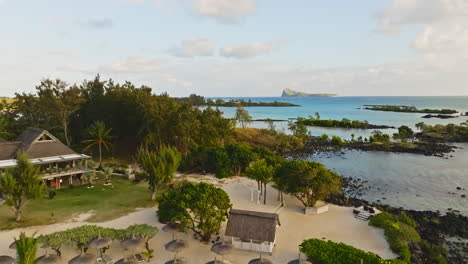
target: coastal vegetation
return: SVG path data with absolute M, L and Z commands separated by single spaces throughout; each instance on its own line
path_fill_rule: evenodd
M 250 123 L 252 122 L 252 118 L 246 109 L 241 106 L 238 106 L 236 110 L 235 119 L 238 123 L 240 123 L 242 128 L 245 128 L 245 125 Z
M 39 236 L 37 240 L 44 248 L 52 248 L 60 257 L 62 247 L 70 247 L 80 249 L 87 249 L 90 242 L 97 238 L 102 237 L 121 240 L 133 237 L 131 236 L 144 238 L 148 240 L 154 237 L 158 232 L 158 228 L 144 224 L 134 224 L 125 229 L 120 229 L 108 228 L 92 225 L 86 225 L 66 230 Z
M 454 114 L 459 113 L 455 110 L 449 109 L 419 109 L 414 106 L 410 106 L 388 105 L 365 105 L 364 109 L 368 110 L 379 111 L 400 112 L 407 113 L 418 113 L 439 114 Z
M 237 106 L 246 107 L 293 107 L 300 106 L 295 104 L 284 102 L 275 101 L 271 102 L 255 102 L 251 100 L 235 99 L 228 100 L 218 99 L 206 99 L 202 96 L 193 94 L 188 97 L 176 99 L 181 102 L 188 102 L 195 106 L 202 106 L 225 107 L 239 107 Z
M 317 239 L 309 239 L 302 242 L 300 246 L 301 253 L 302 251 L 312 263 L 331 264 L 359 264 L 363 263 L 370 264 L 403 264 L 408 262 L 401 261 L 397 259 L 387 260 L 381 258 L 373 253 L 367 252 L 342 243 L 337 243 L 330 241 L 325 241 Z
M 45 188 L 39 171 L 39 167 L 32 165 L 24 154 L 20 153 L 17 157 L 17 165 L 15 168 L 7 170 L 5 174 L 0 174 L 0 196 L 5 200 L 5 204 L 11 208 L 14 213 L 16 222 L 21 222 L 23 210 L 29 201 L 41 198 L 45 192 Z
M 371 217 L 369 223 L 370 225 L 384 229 L 385 235 L 391 249 L 398 254 L 401 259 L 408 263 L 420 262 L 422 257 L 423 263 L 444 264 L 448 263 L 447 258 L 447 252 L 445 248 L 441 246 L 432 244 L 422 239 L 416 229 L 418 224 L 414 219 L 403 211 L 398 215 L 396 216 L 386 212 Z M 419 256 L 413 256 L 413 252 Z M 417 262 L 415 258 L 420 259 Z
M 300 161 L 292 160 L 283 162 L 280 167 L 279 167 L 275 176 L 275 182 L 280 190 L 295 197 L 306 207 L 314 207 L 317 201 L 322 200 L 333 194 L 341 193 L 341 176 L 329 170 L 323 165 L 319 163 L 307 161 Z
M 141 167 L 145 172 L 146 179 L 148 183 L 149 187 L 151 191 L 151 200 L 155 201 L 159 189 L 163 187 L 172 181 L 174 174 L 179 166 L 181 159 L 181 154 L 177 149 L 173 147 L 161 146 L 160 148 L 154 151 L 147 149 L 149 148 L 142 147 L 137 151 L 136 159 Z
M 421 132 L 416 134 L 417 138 L 428 141 L 449 142 L 468 142 L 468 123 L 465 122 L 459 125 L 454 124 L 440 125 L 427 125 L 423 123 L 418 123 L 418 127 Z
M 225 221 L 232 206 L 228 194 L 223 190 L 207 183 L 188 183 L 184 183 L 178 188 L 169 190 L 163 193 L 159 200 L 159 205 L 157 213 L 159 220 L 164 223 L 178 223 L 182 230 L 190 229 L 196 234 L 200 236 L 202 241 L 209 241 L 213 233 L 219 231 L 221 224 Z
M 16 250 L 17 254 L 17 263 L 22 264 L 35 264 L 36 262 L 37 249 L 39 244 L 39 241 L 35 238 L 35 234 L 29 237 L 27 237 L 25 233 L 21 232 L 18 239 L 15 239 Z
M 327 127 L 336 128 L 359 129 L 378 129 L 395 128 L 390 126 L 378 125 L 369 124 L 368 121 L 351 120 L 344 118 L 341 120 L 334 120 L 330 119 L 326 120 L 324 119 L 320 119 L 320 115 L 315 117 L 310 117 L 305 119 L 303 118 L 297 118 L 297 122 L 299 122 L 307 126 Z

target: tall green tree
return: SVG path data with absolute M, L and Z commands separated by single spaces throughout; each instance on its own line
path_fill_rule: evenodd
M 265 205 L 266 203 L 267 191 L 267 184 L 271 182 L 273 178 L 275 172 L 275 168 L 267 163 L 264 158 L 251 163 L 249 167 L 246 170 L 248 176 L 253 179 L 257 181 L 259 189 L 262 193 L 264 201 L 263 201 Z M 263 188 L 259 188 L 262 186 L 263 184 Z
M 308 136 L 308 132 L 307 127 L 304 123 L 304 121 L 305 119 L 301 117 L 298 117 L 296 122 L 290 121 L 289 120 L 288 127 L 291 131 L 292 131 L 294 136 L 304 139 L 305 138 Z
M 21 221 L 23 208 L 29 200 L 38 199 L 44 194 L 45 188 L 41 177 L 39 168 L 30 163 L 25 154 L 19 153 L 17 157 L 17 165 L 15 168 L 7 170 L 4 174 L 0 176 L 0 189 L 2 190 L 1 194 L 7 205 L 10 206 L 14 213 L 17 222 Z
M 83 151 L 87 151 L 93 148 L 97 147 L 99 152 L 99 163 L 102 164 L 102 146 L 109 152 L 109 147 L 112 145 L 110 141 L 113 137 L 111 136 L 112 128 L 107 128 L 104 122 L 100 121 L 95 121 L 91 126 L 86 129 L 85 134 L 88 139 L 83 141 L 86 146 Z
M 226 220 L 228 213 L 232 206 L 228 194 L 223 190 L 207 183 L 184 183 L 180 188 L 164 192 L 160 198 L 158 212 L 159 221 L 164 222 L 179 223 L 183 229 L 189 229 L 201 236 L 202 240 L 209 241 L 213 233 L 217 232 L 220 228 L 222 223 Z
M 44 79 L 36 88 L 39 104 L 43 112 L 52 120 L 57 121 L 63 132 L 65 140 L 68 146 L 70 146 L 71 142 L 69 135 L 69 131 L 68 127 L 70 122 L 71 116 L 80 109 L 81 104 L 83 104 L 85 100 L 82 95 L 82 90 L 76 86 L 70 86 L 65 82 L 59 79 L 54 80 L 48 79 Z
M 181 161 L 181 155 L 179 151 L 174 147 L 162 146 L 156 151 L 152 151 L 145 147 L 141 147 L 137 152 L 136 159 L 141 167 L 146 173 L 149 186 L 152 193 L 150 198 L 155 201 L 159 189 L 165 185 L 171 182 L 178 167 Z
M 307 161 L 301 161 L 292 160 L 283 163 L 276 175 L 277 179 L 275 180 L 281 189 L 299 199 L 305 207 L 313 207 L 317 201 L 327 198 L 329 195 L 341 192 L 341 177 L 337 174 L 329 170 L 323 165 L 319 163 Z
M 238 105 L 235 116 L 236 120 L 240 123 L 242 128 L 244 128 L 246 124 L 248 124 L 252 122 L 252 119 L 248 111 L 240 105 Z
M 34 264 L 36 263 L 36 259 L 37 249 L 39 244 L 39 240 L 35 238 L 35 234 L 34 233 L 31 237 L 27 237 L 25 233 L 21 232 L 19 238 L 15 240 L 17 255 L 17 263 L 20 264 Z

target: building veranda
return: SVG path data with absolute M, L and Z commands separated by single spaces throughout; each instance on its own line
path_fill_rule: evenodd
M 68 147 L 46 130 L 35 128 L 28 128 L 14 141 L 7 141 L 0 138 L 0 174 L 7 169 L 16 167 L 16 157 L 19 152 L 23 152 L 29 158 L 31 163 L 40 167 L 40 171 L 44 181 L 49 188 L 59 189 L 69 185 L 81 184 L 81 177 L 87 173 L 93 172 L 93 169 L 88 168 L 87 162 L 91 157 L 83 154 L 79 154 Z

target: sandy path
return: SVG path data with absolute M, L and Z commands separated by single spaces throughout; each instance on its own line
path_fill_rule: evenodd
M 352 208 L 348 208 L 330 205 L 330 211 L 321 215 L 309 216 L 302 214 L 302 208 L 299 202 L 291 197 L 286 197 L 287 206 L 279 211 L 281 225 L 277 232 L 277 244 L 272 256 L 267 256 L 275 263 L 285 263 L 297 257 L 298 245 L 306 238 L 324 238 L 348 244 L 364 250 L 373 252 L 384 258 L 392 258 L 396 256 L 389 249 L 382 230 L 371 227 L 366 222 L 353 218 Z M 251 190 L 256 188 L 256 183 L 249 179 L 237 177 L 221 181 L 209 176 L 193 176 L 185 179 L 193 181 L 207 181 L 221 187 L 230 195 L 234 208 L 271 212 L 277 207 L 277 192 L 269 186 L 267 196 L 267 205 L 259 204 L 251 201 Z M 31 227 L 0 232 L 0 255 L 15 255 L 15 251 L 7 247 L 20 232 L 25 232 L 29 235 L 35 232 L 39 234 L 46 234 L 88 224 L 80 219 L 81 221 L 62 223 L 52 225 Z M 156 220 L 154 208 L 146 208 L 117 219 L 96 224 L 104 227 L 125 228 L 132 224 L 148 224 L 160 228 L 164 226 Z M 183 234 L 179 236 L 188 240 L 191 246 L 178 255 L 187 258 L 192 263 L 205 263 L 214 259 L 215 255 L 209 250 L 210 245 L 195 241 L 189 234 Z M 172 234 L 160 231 L 158 235 L 150 241 L 150 245 L 155 251 L 155 257 L 151 263 L 160 264 L 170 260 L 173 254 L 164 250 L 164 244 L 172 240 Z M 224 258 L 234 264 L 247 263 L 250 259 L 259 256 L 255 253 L 237 250 Z M 127 253 L 122 251 L 116 241 L 108 252 L 117 260 Z M 63 249 L 64 259 L 68 260 L 78 254 L 77 249 Z M 44 254 L 42 249 L 39 254 Z

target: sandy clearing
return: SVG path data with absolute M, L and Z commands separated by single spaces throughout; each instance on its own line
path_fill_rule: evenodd
M 267 256 L 275 263 L 285 263 L 298 257 L 298 245 L 305 239 L 312 238 L 327 239 L 337 242 L 342 242 L 364 250 L 373 252 L 384 258 L 392 258 L 397 257 L 390 250 L 381 230 L 368 226 L 367 222 L 362 221 L 353 217 L 352 208 L 330 205 L 330 211 L 321 215 L 307 216 L 302 213 L 303 208 L 297 199 L 285 196 L 287 205 L 279 211 L 281 224 L 277 232 L 277 244 L 272 256 Z M 44 226 L 37 226 L 0 232 L 0 255 L 15 255 L 15 251 L 8 248 L 14 237 L 18 236 L 20 232 L 25 232 L 29 235 L 34 233 L 41 234 L 46 234 L 88 224 L 94 224 L 106 227 L 117 228 L 125 228 L 133 224 L 148 224 L 160 228 L 164 225 L 159 223 L 155 215 L 155 208 L 146 208 L 114 220 L 100 223 L 88 223 L 84 221 L 91 215 L 88 213 L 75 217 L 73 221 Z M 256 189 L 256 182 L 246 178 L 236 177 L 228 179 L 219 180 L 211 176 L 190 175 L 181 178 L 192 181 L 206 181 L 223 188 L 230 196 L 234 208 L 271 212 L 278 206 L 277 193 L 271 186 L 267 190 L 267 205 L 262 205 L 251 201 L 252 190 Z M 215 255 L 209 250 L 210 245 L 194 240 L 190 234 L 181 234 L 180 237 L 189 240 L 190 247 L 178 254 L 189 259 L 191 263 L 205 263 L 214 259 Z M 150 262 L 157 264 L 164 263 L 172 258 L 173 254 L 164 250 L 164 244 L 172 240 L 172 234 L 160 231 L 158 235 L 150 241 L 150 245 L 155 251 L 155 258 Z M 251 259 L 259 256 L 255 253 L 237 250 L 224 258 L 234 264 L 246 263 Z M 115 242 L 108 252 L 116 260 L 132 252 L 125 252 L 118 247 L 118 242 Z M 63 259 L 68 260 L 78 254 L 78 249 L 63 249 Z M 42 249 L 39 254 L 44 254 Z

